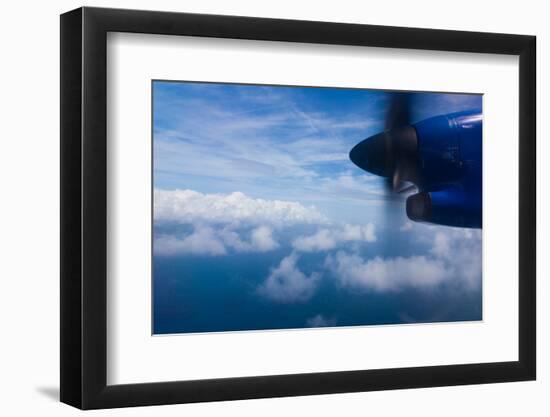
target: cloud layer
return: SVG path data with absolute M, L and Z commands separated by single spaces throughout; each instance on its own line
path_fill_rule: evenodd
M 221 256 L 236 253 L 264 253 L 282 248 L 290 251 L 259 285 L 258 293 L 274 302 L 283 303 L 305 302 L 314 295 L 322 276 L 332 276 L 342 289 L 351 291 L 396 292 L 412 288 L 422 290 L 432 289 L 450 283 L 463 289 L 475 289 L 481 286 L 481 232 L 464 229 L 440 228 L 434 233 L 432 227 L 421 228 L 413 235 L 424 248 L 417 255 L 392 257 L 368 256 L 368 245 L 378 240 L 374 223 L 360 225 L 331 223 L 317 209 L 290 201 L 255 199 L 240 192 L 225 194 L 205 194 L 190 190 L 155 190 L 155 223 L 167 226 L 162 229 L 175 232 L 155 232 L 154 249 L 155 255 L 166 256 L 190 255 Z M 320 262 L 316 272 L 307 275 L 297 267 L 300 254 L 325 253 L 324 260 Z M 410 231 L 414 226 L 408 221 L 398 230 Z M 305 225 L 313 232 L 303 234 L 297 231 Z M 177 225 L 185 226 L 186 233 L 177 232 Z M 422 242 L 428 239 L 428 249 Z
M 332 250 L 346 243 L 366 243 L 376 241 L 375 225 L 371 223 L 365 225 L 332 223 L 314 207 L 307 207 L 297 202 L 276 200 L 254 199 L 241 192 L 235 192 L 228 194 L 204 194 L 189 189 L 179 190 L 162 190 L 156 189 L 154 195 L 154 208 L 155 226 L 166 226 L 155 232 L 154 250 L 156 255 L 167 256 L 190 254 L 196 255 L 217 256 L 233 253 L 266 252 L 279 248 L 283 244 L 279 240 L 284 234 L 287 240 L 286 244 L 297 252 L 318 252 Z M 300 234 L 295 227 L 314 229 L 312 234 Z M 186 233 L 178 232 L 178 226 L 187 226 Z

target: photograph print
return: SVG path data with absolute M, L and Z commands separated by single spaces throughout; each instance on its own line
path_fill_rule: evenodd
M 152 273 L 154 335 L 431 323 L 482 321 L 482 95 L 469 93 L 417 92 L 346 88 L 235 84 L 170 80 L 152 80 L 153 210 Z

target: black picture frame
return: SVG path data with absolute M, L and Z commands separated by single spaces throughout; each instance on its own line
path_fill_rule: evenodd
M 273 19 L 84 7 L 61 15 L 61 311 L 61 401 L 82 409 L 89 409 L 320 394 L 532 380 L 536 378 L 536 132 L 536 38 L 532 36 Z M 470 364 L 247 377 L 118 385 L 107 385 L 107 321 L 106 248 L 107 240 L 106 43 L 107 32 L 120 32 L 276 41 L 500 54 L 519 56 L 519 271 L 519 361 Z

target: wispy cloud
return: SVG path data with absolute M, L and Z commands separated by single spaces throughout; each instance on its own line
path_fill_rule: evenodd
M 358 201 L 379 200 L 381 196 L 365 181 L 366 174 L 353 166 L 348 157 L 349 150 L 359 141 L 383 128 L 381 118 L 376 116 L 382 109 L 379 105 L 382 92 L 370 92 L 361 95 L 352 91 L 354 101 L 344 105 L 348 92 L 338 90 L 332 101 L 315 95 L 315 89 L 287 89 L 283 88 L 179 83 L 155 84 L 155 111 L 154 149 L 155 183 L 159 188 L 175 188 L 184 183 L 209 192 L 238 188 L 242 191 L 272 198 L 288 198 L 289 193 L 298 201 L 318 201 L 322 204 L 332 197 L 354 198 Z M 357 192 L 358 187 L 363 187 L 359 199 Z

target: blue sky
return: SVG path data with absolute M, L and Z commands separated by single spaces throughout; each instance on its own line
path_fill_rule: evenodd
M 388 92 L 371 90 L 217 84 L 155 81 L 153 85 L 154 215 L 154 301 L 155 333 L 168 333 L 438 321 L 481 319 L 481 232 L 410 223 L 406 218 L 403 199 L 387 199 L 382 179 L 364 172 L 348 161 L 349 150 L 361 140 L 382 130 L 389 97 Z M 444 113 L 481 107 L 481 96 L 451 94 L 419 93 L 413 94 L 413 121 Z M 414 300 L 422 300 L 422 308 Z

